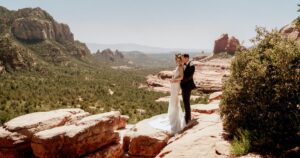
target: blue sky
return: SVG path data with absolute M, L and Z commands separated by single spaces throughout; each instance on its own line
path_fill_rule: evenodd
M 255 26 L 262 26 L 269 29 L 274 28 L 280 28 L 289 23 L 299 15 L 297 5 L 300 1 L 296 0 L 0 0 L 0 5 L 14 10 L 26 7 L 40 7 L 48 12 L 59 22 L 67 23 L 70 27 L 76 39 L 84 42 L 109 44 L 122 43 L 135 43 L 145 45 L 172 48 L 183 48 L 212 49 L 215 39 L 219 37 L 222 33 L 227 33 L 235 36 L 249 46 L 249 39 L 255 36 Z

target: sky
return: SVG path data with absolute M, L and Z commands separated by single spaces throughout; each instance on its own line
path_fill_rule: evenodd
M 15 10 L 26 7 L 40 7 L 48 12 L 59 22 L 68 24 L 74 34 L 75 39 L 89 43 L 109 44 L 126 43 L 132 43 L 150 46 L 169 48 L 202 49 L 212 49 L 214 44 L 214 40 L 224 33 L 237 37 L 245 46 L 251 46 L 249 40 L 256 35 L 255 30 L 256 26 L 261 26 L 270 29 L 276 28 L 279 29 L 293 20 L 300 15 L 297 11 L 299 0 L 0 0 L 0 5 L 12 10 Z

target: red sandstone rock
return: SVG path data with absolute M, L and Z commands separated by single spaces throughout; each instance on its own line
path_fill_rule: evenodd
M 108 144 L 114 143 L 118 143 L 120 138 L 118 133 L 114 132 L 119 126 L 120 114 L 119 112 L 108 112 L 110 113 L 105 113 L 86 117 L 77 122 L 73 125 L 69 125 L 58 127 L 43 131 L 37 133 L 33 135 L 31 146 L 33 150 L 34 155 L 38 157 L 48 158 L 57 157 L 76 157 L 81 156 L 85 154 L 94 152 Z
M 206 104 L 199 104 L 193 105 L 191 106 L 192 112 L 196 112 L 200 113 L 211 114 L 215 112 L 219 109 L 219 102 L 212 102 L 214 103 Z
M 299 27 L 294 24 L 289 24 L 291 25 L 287 25 L 283 27 L 280 31 L 281 34 L 286 37 L 294 40 L 298 40 L 300 37 L 300 27 Z
M 2 127 L 0 127 L 0 157 L 6 158 L 10 158 L 29 157 L 31 154 L 30 145 L 29 141 L 30 141 L 27 136 L 15 132 L 11 132 L 7 130 Z
M 182 133 L 176 136 L 170 140 L 168 144 L 156 157 L 157 158 L 203 158 L 216 157 L 220 156 L 226 157 L 226 155 L 217 155 L 215 145 L 218 142 L 223 141 L 221 135 L 223 130 L 221 121 L 219 115 L 215 114 L 201 114 L 197 120 L 198 124 Z
M 232 55 L 234 55 L 237 50 L 239 49 L 240 45 L 239 40 L 232 36 L 228 41 L 228 43 L 226 48 L 226 52 Z
M 238 39 L 237 39 L 233 36 L 229 38 L 228 35 L 229 34 L 222 34 L 215 42 L 213 53 L 216 54 L 218 54 L 222 52 L 227 52 L 229 54 L 234 55 L 236 51 L 240 48 L 240 43 Z
M 5 154 L 5 157 L 30 157 L 32 151 L 30 145 L 32 135 L 40 131 L 46 130 L 55 127 L 61 126 L 72 122 L 80 119 L 85 116 L 90 114 L 80 109 L 59 109 L 61 110 L 56 110 L 45 112 L 39 112 L 28 114 L 21 116 L 15 118 L 5 123 L 4 127 L 0 128 L 0 157 Z
M 221 52 L 226 52 L 226 48 L 228 44 L 228 34 L 222 34 L 216 41 L 215 39 L 215 43 L 213 53 L 216 54 L 220 53 Z
M 157 155 L 167 144 L 167 142 L 170 138 L 170 134 L 165 131 L 153 128 L 153 127 L 149 125 L 149 122 L 159 116 L 156 116 L 149 119 L 144 120 L 138 123 L 126 133 L 123 139 L 124 149 L 129 152 L 127 153 L 131 156 L 148 157 L 153 157 Z
M 118 126 L 118 129 L 122 129 L 125 128 L 127 123 L 129 119 L 129 116 L 125 115 L 121 115 L 120 118 Z
M 77 117 L 73 115 L 87 115 L 89 114 L 80 109 L 58 109 L 60 110 L 56 110 L 45 112 L 37 112 L 24 115 L 15 118 L 9 121 L 4 124 L 4 128 L 10 131 L 17 132 L 26 135 L 30 139 L 33 134 L 35 133 L 55 127 L 61 126 L 67 123 L 72 120 L 77 118 Z
M 111 144 L 107 146 L 106 146 L 98 151 L 95 152 L 83 158 L 121 158 L 124 152 L 121 144 Z

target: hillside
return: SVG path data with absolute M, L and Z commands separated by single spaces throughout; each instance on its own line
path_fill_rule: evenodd
M 40 8 L 26 8 L 15 11 L 10 11 L 5 8 L 0 6 L 0 30 L 2 50 L 0 59 L 4 66 L 6 71 L 10 68 L 26 67 L 49 64 L 66 64 L 73 60 L 83 60 L 85 57 L 90 55 L 90 51 L 85 44 L 74 40 L 73 34 L 70 30 L 69 26 L 65 24 L 59 23 L 50 15 L 45 11 Z M 30 59 L 31 63 L 25 63 Z M 7 44 L 7 47 L 2 46 Z
M 10 11 L 3 7 L 0 7 L 0 102 L 0 124 L 14 117 L 28 113 L 38 111 L 45 111 L 65 107 L 79 107 L 91 113 L 96 113 L 114 110 L 120 110 L 121 112 L 130 116 L 130 122 L 134 122 L 166 111 L 166 105 L 154 101 L 164 94 L 152 92 L 138 87 L 145 82 L 145 76 L 150 73 L 158 72 L 158 70 L 152 69 L 144 69 L 116 70 L 112 69 L 110 64 L 96 60 L 91 54 L 85 44 L 74 40 L 73 34 L 70 30 L 68 25 L 59 23 L 50 15 L 45 11 L 40 8 L 27 8 L 14 11 Z

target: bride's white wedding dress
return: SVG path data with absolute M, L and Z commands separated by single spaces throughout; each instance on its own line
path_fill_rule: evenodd
M 174 83 L 170 83 L 170 97 L 169 102 L 168 111 L 167 115 L 163 115 L 149 122 L 149 124 L 153 127 L 158 129 L 165 130 L 173 134 L 177 133 L 182 130 L 185 126 L 184 114 L 180 105 L 180 99 L 179 95 L 180 89 L 180 78 L 183 77 L 183 67 L 181 66 L 177 66 L 175 70 L 173 71 L 173 75 L 172 79 L 178 79 L 179 81 Z
M 182 130 L 185 125 L 184 116 L 184 114 L 181 107 L 180 102 L 179 91 L 180 93 L 180 80 L 179 82 L 171 83 L 170 90 L 170 97 L 168 109 L 168 116 L 171 128 L 171 133 L 177 133 Z M 179 73 L 181 73 L 179 69 L 182 68 L 179 66 L 178 65 L 173 73 L 173 79 L 179 77 L 180 77 L 184 75 Z

